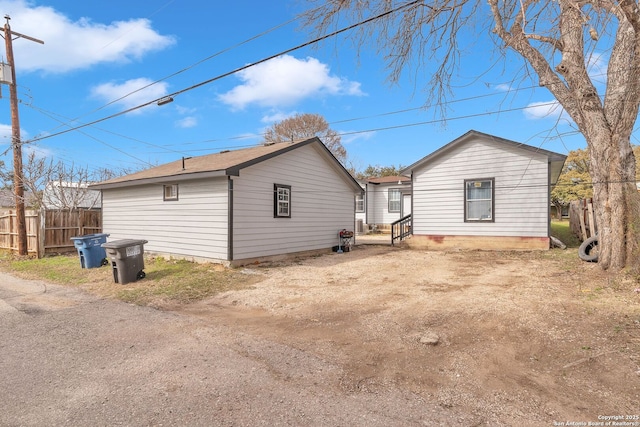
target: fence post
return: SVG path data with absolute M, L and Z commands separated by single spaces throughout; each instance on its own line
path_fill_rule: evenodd
M 585 201 L 584 199 L 580 201 L 579 219 L 580 221 L 580 228 L 582 236 L 582 240 L 584 241 L 588 238 L 586 229 L 585 212 Z
M 77 235 L 81 236 L 85 235 L 85 225 L 84 210 L 79 208 L 78 211 L 78 222 L 79 234 Z
M 9 215 L 9 248 L 12 253 L 14 249 L 14 230 L 15 232 L 13 217 L 14 219 L 14 212 L 11 210 L 8 211 Z
M 46 250 L 45 246 L 46 230 L 46 217 L 44 208 L 40 208 L 36 226 L 37 252 L 37 258 L 43 258 Z
M 591 236 L 589 237 L 592 237 L 596 235 L 596 226 L 594 213 L 593 208 L 592 199 L 589 199 L 587 206 L 588 210 L 589 221 L 590 225 L 589 224 L 589 229 Z

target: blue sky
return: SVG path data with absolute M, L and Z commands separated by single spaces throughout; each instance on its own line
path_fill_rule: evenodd
M 44 46 L 18 37 L 12 44 L 16 61 L 21 131 L 25 154 L 29 151 L 70 164 L 94 169 L 140 169 L 186 157 L 259 144 L 265 127 L 296 113 L 320 113 L 340 135 L 352 165 L 362 170 L 368 165 L 409 165 L 472 129 L 561 153 L 586 146 L 583 138 L 561 119 L 557 128 L 559 109 L 549 114 L 548 106 L 534 107 L 554 100 L 544 89 L 513 90 L 509 83 L 520 64 L 515 56 L 486 72 L 494 45 L 479 34 L 472 54 L 465 57 L 460 73 L 453 77 L 454 91 L 445 123 L 424 105 L 426 97 L 422 89 L 424 82 L 408 79 L 409 73 L 396 85 L 387 85 L 384 64 L 371 48 L 358 55 L 343 38 L 329 40 L 319 46 L 307 47 L 221 78 L 232 71 L 309 41 L 312 36 L 293 20 L 304 5 L 304 1 L 260 1 L 208 2 L 196 0 L 92 1 L 62 0 L 48 1 L 0 0 L 0 12 L 9 16 L 12 30 L 44 41 Z M 10 140 L 11 130 L 8 86 L 2 85 L 0 113 L 0 160 L 11 164 Z M 116 114 L 177 92 L 173 102 L 159 107 L 155 103 L 124 114 Z M 93 121 L 101 122 L 75 130 L 68 130 Z M 425 64 L 420 73 L 428 74 L 431 64 Z

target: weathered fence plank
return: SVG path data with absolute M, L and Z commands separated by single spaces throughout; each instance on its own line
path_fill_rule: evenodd
M 28 254 L 41 257 L 48 253 L 70 252 L 76 250 L 71 238 L 88 234 L 100 233 L 102 220 L 101 210 L 50 210 L 36 211 L 30 210 L 25 212 L 27 233 L 27 240 Z M 17 243 L 16 214 L 14 210 L 10 210 L 0 215 L 0 249 L 8 250 L 17 252 Z
M 570 227 L 574 234 L 584 241 L 588 238 L 594 236 L 597 232 L 597 219 L 594 212 L 592 199 L 585 199 L 577 201 L 572 201 L 570 205 Z

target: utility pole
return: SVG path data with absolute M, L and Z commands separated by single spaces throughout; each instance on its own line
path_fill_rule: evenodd
M 14 190 L 16 210 L 16 218 L 18 249 L 18 255 L 28 255 L 25 209 L 23 170 L 18 104 L 16 76 L 12 42 L 14 36 L 21 37 L 44 45 L 43 41 L 12 31 L 9 24 L 10 17 L 5 15 L 6 22 L 4 26 L 4 34 L 6 49 L 7 60 L 9 64 L 11 73 L 11 82 L 9 82 L 12 131 L 12 140 L 14 175 Z

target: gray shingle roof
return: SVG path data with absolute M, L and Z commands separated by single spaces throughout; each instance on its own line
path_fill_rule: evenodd
M 290 142 L 278 143 L 216 153 L 202 156 L 185 158 L 135 173 L 90 185 L 90 189 L 103 189 L 157 182 L 170 182 L 188 179 L 219 176 L 237 176 L 241 169 L 295 149 L 310 144 L 318 144 L 325 149 L 327 154 L 332 157 L 332 155 L 319 138 L 315 137 L 309 139 L 299 140 Z M 341 166 L 348 179 L 358 188 L 357 183 L 346 170 Z M 340 164 L 334 157 L 336 164 Z

